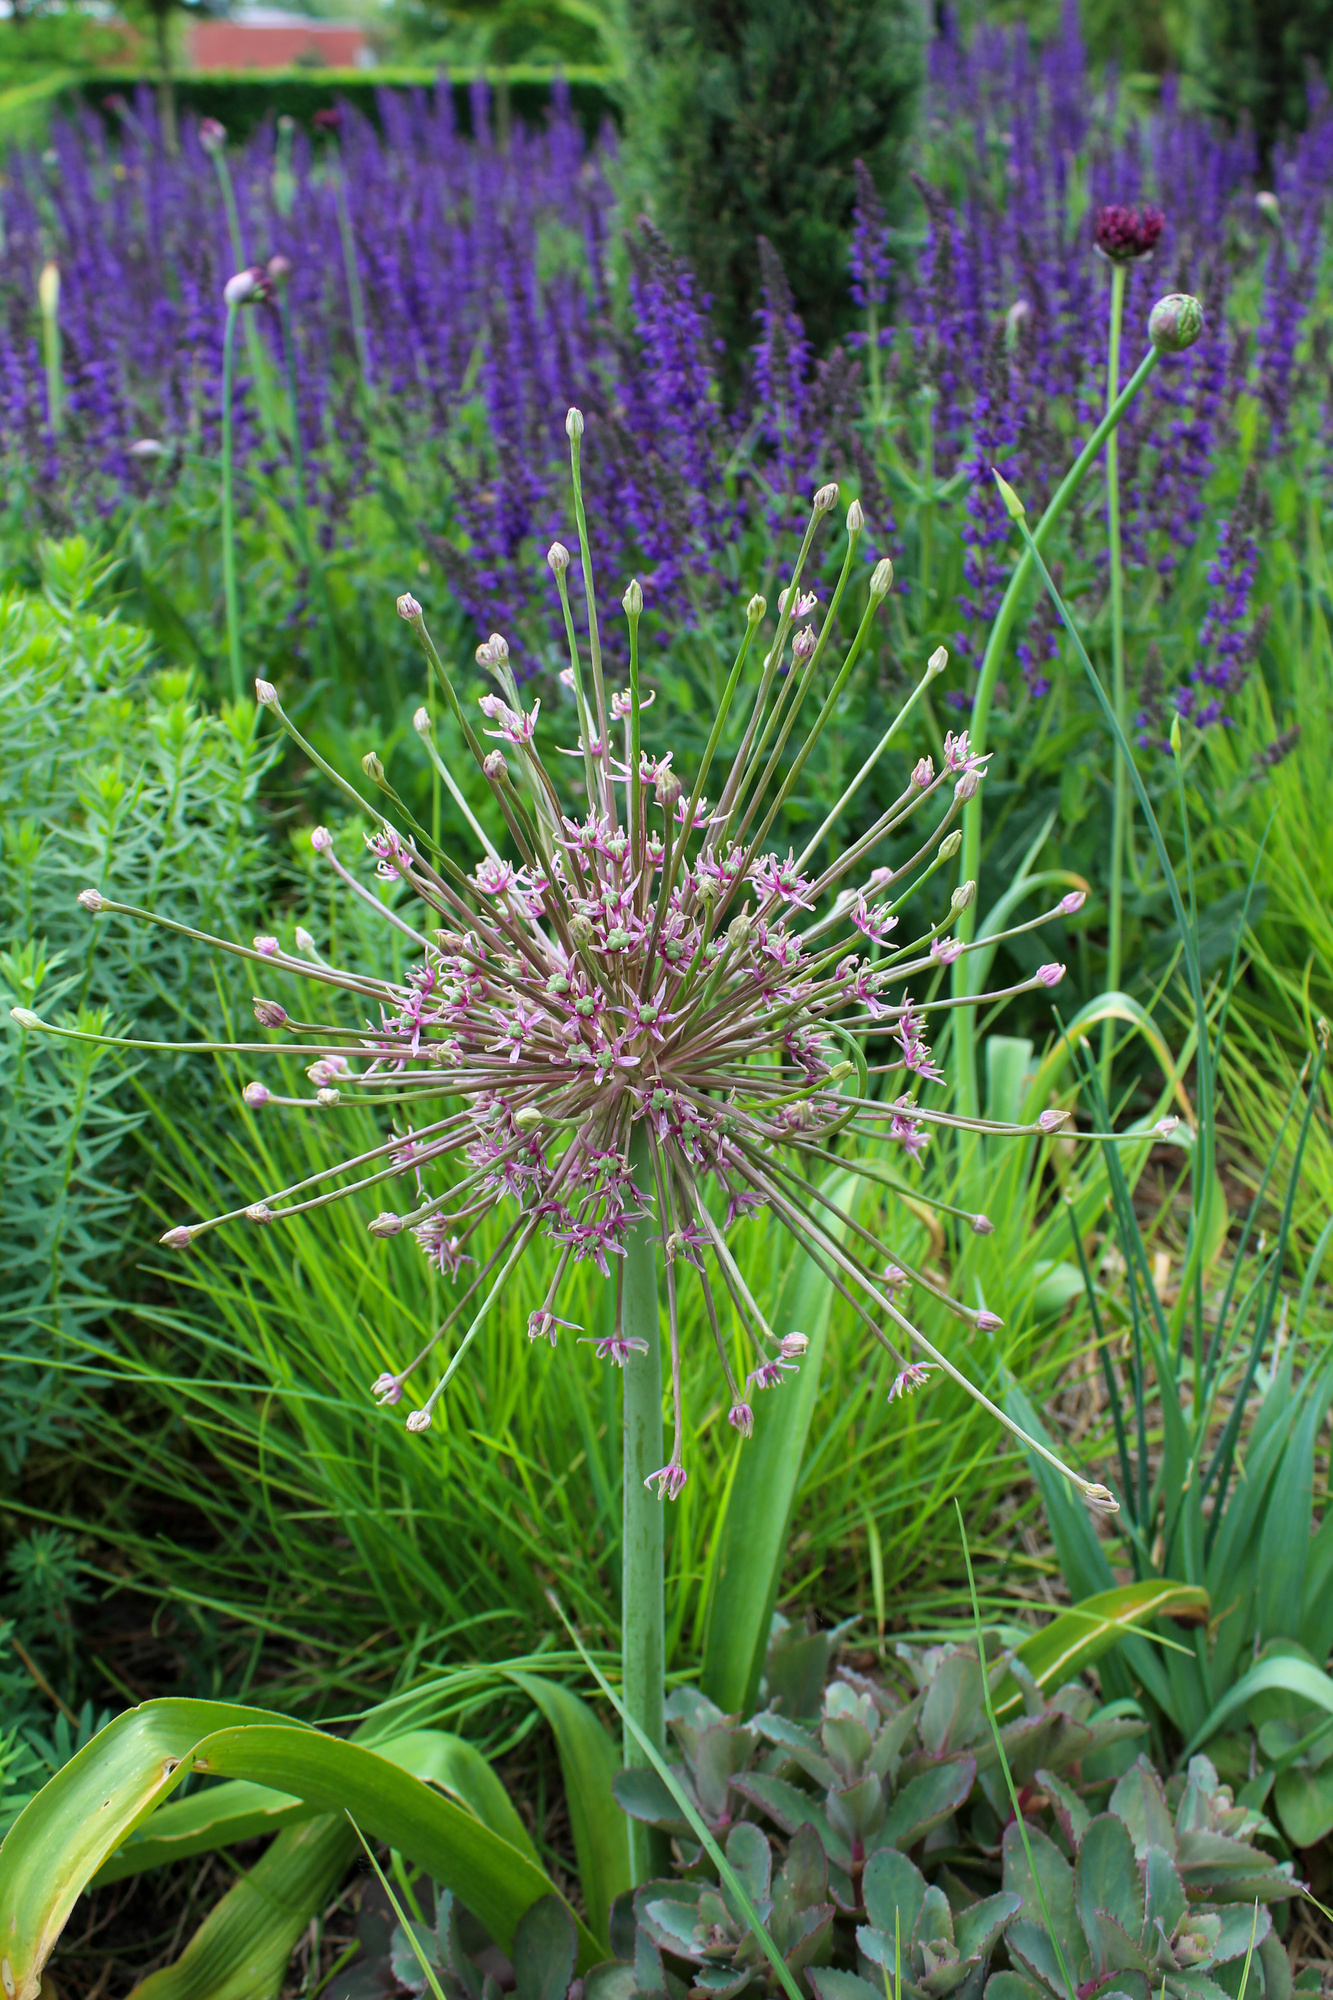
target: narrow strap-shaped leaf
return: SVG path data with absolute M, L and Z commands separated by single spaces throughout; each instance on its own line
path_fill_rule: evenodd
M 1333 1678 L 1312 1663 L 1295 1657 L 1279 1656 L 1260 1661 L 1238 1679 L 1219 1700 L 1187 1745 L 1184 1757 L 1190 1756 L 1220 1730 L 1232 1715 L 1258 1693 L 1275 1690 L 1293 1694 L 1309 1707 L 1322 1709 L 1333 1715 Z
M 552 1729 L 560 1761 L 589 1929 L 609 1950 L 609 1913 L 615 1898 L 633 1886 L 625 1818 L 613 1798 L 612 1783 L 622 1764 L 617 1745 L 589 1705 L 559 1682 L 521 1671 L 511 1671 L 509 1678 L 526 1692 Z
M 173 1861 L 225 1848 L 245 1840 L 263 1837 L 313 1816 L 315 1809 L 292 1795 L 243 1780 L 230 1780 L 165 1804 L 103 1864 L 94 1878 L 93 1886 L 102 1886 Z
M 1061 1614 L 1018 1647 L 1016 1655 L 1042 1690 L 1057 1688 L 1090 1665 L 1131 1630 L 1157 1616 L 1188 1617 L 1198 1622 L 1208 1619 L 1209 1597 L 1205 1590 L 1166 1579 L 1155 1579 L 1119 1587 L 1088 1598 Z M 1013 1676 L 1007 1676 L 993 1696 L 995 1715 L 1002 1719 L 1022 1708 L 1023 1693 Z

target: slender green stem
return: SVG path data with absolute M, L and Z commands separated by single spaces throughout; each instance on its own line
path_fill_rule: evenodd
M 311 530 L 306 484 L 304 452 L 300 420 L 295 350 L 289 298 L 284 287 L 279 293 L 279 307 L 287 372 L 293 479 L 296 504 L 295 527 L 302 558 L 310 578 L 320 594 L 325 621 L 329 664 L 332 666 L 335 644 L 332 609 L 324 567 L 318 556 Z M 438 847 L 439 789 L 437 778 L 434 785 L 435 839 Z
M 252 315 L 246 318 L 244 329 L 247 357 L 254 382 L 257 404 L 270 449 L 277 445 L 278 435 L 272 407 L 271 382 L 267 359 L 256 319 Z M 250 261 L 244 246 L 239 213 L 225 149 L 220 147 L 212 156 L 225 210 L 235 271 L 239 273 L 249 267 Z
M 630 1352 L 623 1370 L 624 1422 L 624 1475 L 622 1566 L 622 1675 L 625 1711 L 660 1755 L 665 1753 L 664 1694 L 665 1660 L 664 1617 L 664 1504 L 643 1482 L 664 1464 L 661 1345 L 653 1236 L 658 1224 L 647 1214 L 627 1236 L 623 1274 L 622 1335 L 646 1342 L 646 1353 Z M 636 1884 L 650 1878 L 658 1862 L 653 1830 L 638 1821 L 628 1821 L 632 1877 Z M 637 1185 L 646 1190 L 654 1184 L 647 1127 L 641 1120 L 635 1131 L 629 1161 Z M 650 1762 L 628 1725 L 624 1737 L 624 1757 L 628 1766 L 645 1766 Z
M 923 617 L 928 621 L 932 586 L 934 513 L 935 507 L 934 438 L 933 413 L 934 391 L 927 390 L 922 393 L 923 430 L 921 484 L 923 497 L 920 506 L 920 585 L 923 607 Z
M 1032 549 L 1026 549 L 1015 568 L 990 633 L 971 710 L 969 733 L 974 754 L 986 753 L 990 713 L 995 687 L 1033 566 Z M 1038 550 L 1044 547 L 1112 432 L 1159 362 L 1160 350 L 1152 346 L 1084 447 L 1049 504 L 1032 538 Z M 965 1116 L 977 1117 L 979 1104 L 974 1023 L 969 1009 L 960 1008 L 955 1023 L 954 1108 Z M 960 881 L 977 881 L 980 861 L 983 788 L 964 808 Z M 975 932 L 977 905 L 976 899 L 963 914 L 957 933 L 963 942 L 970 942 Z M 967 991 L 968 968 L 965 954 L 954 963 L 953 990 L 956 997 Z
M 222 449 L 221 522 L 224 596 L 232 697 L 239 701 L 242 695 L 243 681 L 234 539 L 233 472 L 233 385 L 236 306 L 228 305 L 224 336 L 222 400 Z
M 1124 645 L 1124 616 L 1117 430 L 1111 429 L 1106 446 L 1107 511 L 1112 649 L 1112 702 L 1123 735 L 1129 736 Z M 1120 988 L 1123 945 L 1123 880 L 1130 808 L 1129 778 L 1123 758 L 1114 758 L 1106 989 L 1113 992 Z M 1111 293 L 1108 350 L 1107 410 L 1113 409 L 1119 390 L 1120 350 L 1126 275 L 1126 265 L 1114 262 L 1111 271 Z M 1104 1089 L 1109 1099 L 1115 1024 L 1108 1015 L 1103 1027 L 1101 1059 Z
M 368 390 L 372 387 L 364 295 L 362 287 L 352 224 L 346 196 L 346 186 L 339 151 L 331 142 L 327 157 L 334 184 L 338 224 L 347 286 L 354 341 L 363 386 Z

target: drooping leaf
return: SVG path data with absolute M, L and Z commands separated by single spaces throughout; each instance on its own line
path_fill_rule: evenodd
M 1297 1658 L 1278 1656 L 1260 1661 L 1237 1680 L 1214 1706 L 1187 1746 L 1185 1754 L 1190 1755 L 1220 1731 L 1228 1720 L 1256 1694 L 1271 1689 L 1279 1689 L 1297 1696 L 1306 1707 L 1323 1709 L 1333 1715 L 1333 1678 L 1311 1663 Z
M 184 1799 L 172 1799 L 157 1810 L 143 1828 L 133 1834 L 99 1870 L 93 1886 L 101 1886 L 172 1861 L 226 1848 L 246 1839 L 260 1838 L 313 1816 L 315 1809 L 290 1795 L 239 1779 L 207 1787 Z
M 590 1706 L 571 1690 L 541 1676 L 510 1669 L 509 1678 L 525 1690 L 552 1729 L 560 1761 L 589 1929 L 600 1939 L 607 1939 L 610 1908 L 617 1897 L 631 1886 L 630 1855 L 626 1830 L 613 1803 L 612 1789 L 621 1761 L 619 1748 Z M 678 1817 L 667 1795 L 671 1818 Z M 654 1776 L 646 1770 L 638 1775 Z

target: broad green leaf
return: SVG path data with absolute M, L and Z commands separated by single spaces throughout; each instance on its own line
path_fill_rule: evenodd
M 517 2000 L 564 2000 L 574 1971 L 577 1954 L 577 1937 L 572 1916 L 564 1901 L 552 1893 L 527 1909 L 516 1927 L 512 1953 Z
M 894 1798 L 881 1825 L 874 1836 L 875 1846 L 892 1845 L 905 1850 L 944 1822 L 968 1797 L 976 1776 L 976 1763 L 973 1757 L 965 1756 L 924 1770 L 906 1784 Z
M 373 1748 L 381 1756 L 420 1779 L 436 1784 L 459 1799 L 486 1826 L 539 1868 L 539 1859 L 530 1837 L 498 1777 L 476 1747 L 451 1731 L 420 1729 L 376 1743 Z
M 925 1897 L 926 1883 L 920 1872 L 906 1855 L 892 1846 L 875 1851 L 866 1861 L 863 1877 L 862 1894 L 870 1924 L 891 1939 L 896 1934 L 905 1941 L 910 1939 Z
M 241 1841 L 264 1836 L 313 1816 L 315 1809 L 288 1794 L 242 1780 L 231 1780 L 210 1786 L 183 1799 L 170 1799 L 112 1855 L 96 1874 L 93 1886 L 101 1886 L 173 1861 L 231 1846 Z
M 249 1873 L 243 1876 L 202 1922 L 180 1958 L 136 1986 L 130 2000 L 278 2000 L 292 1952 L 315 1915 L 329 1902 L 346 1870 L 358 1843 L 343 1814 L 318 1816 L 281 1832 Z
M 566 1687 L 541 1676 L 510 1669 L 508 1678 L 524 1690 L 552 1729 L 560 1761 L 589 1929 L 600 1941 L 608 1938 L 610 1909 L 617 1897 L 632 1885 L 627 1829 L 611 1791 L 621 1760 L 619 1747 L 588 1704 Z
M 809 1968 L 805 1975 L 819 2000 L 884 2000 L 883 1989 L 875 1987 L 855 1973 L 829 1968 Z
M 762 1403 L 752 1440 L 738 1442 L 736 1463 L 715 1540 L 708 1595 L 707 1631 L 700 1686 L 725 1714 L 748 1714 L 753 1709 L 763 1667 L 789 1526 L 818 1389 L 832 1295 L 828 1279 L 811 1259 L 793 1250 L 771 1322 L 779 1332 L 804 1332 L 810 1343 L 799 1372 Z M 854 1176 L 837 1174 L 824 1181 L 823 1192 L 843 1213 L 850 1213 L 859 1184 Z M 827 1210 L 820 1219 L 843 1235 Z
M 1046 1989 L 1023 1975 L 1010 1970 L 1003 1970 L 990 1976 L 985 1986 L 985 2000 L 1050 2000 Z
M 1138 1939 L 1143 1925 L 1143 1892 L 1129 1828 L 1113 1814 L 1103 1813 L 1092 1819 L 1080 1843 L 1075 1869 L 1075 1899 L 1082 1928 L 1094 1951 L 1094 1972 L 1098 1974 L 1121 1967 L 1128 1961 L 1115 1955 L 1111 1941 L 1101 1934 L 1097 1919 L 1103 1912 L 1131 1938 Z
M 1303 1848 L 1312 1847 L 1333 1829 L 1333 1764 L 1315 1771 L 1297 1764 L 1277 1775 L 1274 1791 L 1274 1802 L 1284 1830 L 1294 1845 Z
M 1237 1680 L 1216 1704 L 1188 1745 L 1184 1755 L 1190 1756 L 1220 1730 L 1229 1718 L 1256 1694 L 1268 1690 L 1279 1690 L 1295 1695 L 1308 1707 L 1319 1708 L 1333 1714 L 1333 1678 L 1310 1662 L 1296 1658 L 1280 1656 L 1260 1661 Z
M 266 1785 L 327 1813 L 350 1812 L 367 1836 L 388 1842 L 462 1897 L 506 1952 L 521 1914 L 553 1886 L 540 1868 L 461 1807 L 375 1751 L 259 1710 L 226 1704 L 167 1699 L 146 1704 L 117 1718 L 50 1780 L 19 1817 L 0 1848 L 0 1981 L 11 2000 L 37 2000 L 41 1973 L 80 1892 L 102 1864 L 180 1783 L 187 1769 Z M 580 1965 L 588 1967 L 602 1955 L 590 1931 L 579 1925 Z
M 1017 1648 L 1016 1655 L 1042 1690 L 1053 1690 L 1085 1670 L 1128 1631 L 1157 1616 L 1187 1617 L 1196 1622 L 1208 1619 L 1209 1599 L 1206 1590 L 1160 1578 L 1100 1592 L 1062 1613 Z M 992 1699 L 998 1720 L 1021 1711 L 1022 1690 L 1014 1676 L 1007 1675 Z

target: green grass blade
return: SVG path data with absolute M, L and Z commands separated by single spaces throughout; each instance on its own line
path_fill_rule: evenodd
M 1016 1654 L 1041 1689 L 1055 1688 L 1089 1666 L 1130 1631 L 1159 1615 L 1207 1619 L 1210 1601 L 1206 1590 L 1161 1578 L 1119 1587 L 1089 1598 L 1062 1613 L 1017 1648 Z M 995 1716 L 1003 1718 L 1022 1709 L 1022 1690 L 1010 1675 L 993 1694 Z

